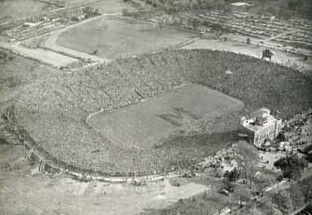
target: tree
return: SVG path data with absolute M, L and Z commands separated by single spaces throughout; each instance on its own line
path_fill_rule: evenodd
M 99 11 L 100 10 L 95 10 L 95 9 L 89 6 L 87 6 L 84 10 L 85 15 L 86 13 L 86 18 L 95 17 L 93 16 L 98 15 Z
M 247 37 L 246 42 L 246 44 L 251 44 L 251 41 L 249 37 Z
M 312 162 L 312 145 L 307 146 L 305 149 L 304 147 L 303 154 L 305 154 L 307 161 Z
M 13 60 L 14 58 L 14 57 L 6 52 L 4 52 L 0 51 L 0 64 L 6 64 L 8 62 Z
M 165 26 L 166 24 L 166 21 L 164 17 L 160 17 L 162 18 L 158 19 L 157 23 L 159 27 L 160 31 L 160 33 Z
M 127 16 L 129 14 L 127 9 L 123 8 L 125 9 L 122 9 L 122 14 L 123 16 Z
M 240 172 L 236 169 L 238 168 L 234 168 L 234 170 L 230 172 L 226 172 L 224 176 L 228 179 L 229 182 L 233 182 L 237 181 L 240 175 Z
M 289 156 L 281 158 L 275 162 L 274 161 L 274 166 L 277 168 L 281 169 L 283 173 L 283 177 L 288 179 L 292 179 L 296 180 L 300 179 L 301 175 L 301 172 L 307 167 L 307 163 L 306 160 L 300 158 L 294 155 L 295 156 Z

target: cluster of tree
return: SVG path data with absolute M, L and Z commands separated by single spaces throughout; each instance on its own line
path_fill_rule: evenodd
M 224 175 L 224 177 L 230 182 L 234 182 L 238 180 L 240 175 L 240 171 L 236 168 L 233 168 L 235 169 L 229 172 L 228 170 Z
M 183 11 L 187 10 L 206 9 L 215 9 L 229 11 L 230 9 L 230 3 L 234 1 L 230 0 L 190 0 L 186 1 L 170 0 L 143 0 L 146 4 L 158 9 L 163 10 L 169 13 L 174 13 Z M 126 1 L 128 0 L 123 0 Z
M 99 9 L 90 7 L 91 6 L 87 6 L 84 10 L 85 16 L 86 19 L 96 16 L 100 15 Z
M 305 148 L 304 149 L 302 152 L 305 156 L 305 158 L 306 158 L 308 162 L 312 162 L 312 145 L 310 145 Z
M 235 189 L 235 184 L 238 179 L 239 179 L 240 175 L 240 171 L 237 168 L 233 168 L 235 169 L 231 171 L 227 171 L 224 175 L 223 186 L 220 191 L 222 193 L 228 195 L 230 195 L 230 193 L 233 193 Z
M 306 169 L 307 165 L 307 161 L 306 160 L 294 155 L 295 156 L 288 156 L 281 158 L 275 162 L 274 161 L 274 166 L 277 168 L 282 170 L 283 174 L 283 178 L 297 180 L 301 178 L 301 174 L 305 167 Z
M 3 51 L 0 51 L 0 64 L 6 64 L 8 62 L 13 60 L 15 58 L 11 55 L 10 55 L 7 53 Z
M 255 2 L 254 6 L 255 12 L 262 14 L 265 13 L 270 13 L 279 17 L 284 18 L 290 18 L 294 16 L 304 17 L 309 18 L 311 18 L 312 3 L 311 1 L 301 0 L 259 0 Z

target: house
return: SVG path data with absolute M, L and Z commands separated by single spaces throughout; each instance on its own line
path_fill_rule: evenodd
M 262 109 L 256 111 L 247 116 L 245 116 L 241 117 L 241 121 L 240 123 L 247 134 L 252 144 L 259 148 L 263 148 L 268 146 L 264 144 L 268 144 L 271 142 L 266 140 L 274 140 L 281 130 L 282 128 L 282 120 L 277 118 L 276 118 L 270 114 L 270 110 L 266 108 L 262 108 Z

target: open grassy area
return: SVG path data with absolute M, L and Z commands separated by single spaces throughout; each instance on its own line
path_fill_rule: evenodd
M 91 171 L 121 174 L 125 172 L 135 170 L 144 174 L 154 170 L 170 169 L 174 167 L 187 167 L 199 161 L 205 156 L 210 155 L 212 145 L 221 147 L 234 140 L 241 113 L 237 112 L 211 120 L 195 123 L 187 129 L 181 130 L 167 140 L 163 140 L 156 148 L 144 151 L 134 148 L 128 148 L 112 143 L 93 129 L 86 125 L 85 120 L 88 115 L 103 108 L 112 107 L 116 109 L 122 108 L 169 90 L 184 83 L 195 83 L 204 85 L 243 101 L 246 105 L 245 111 L 253 110 L 265 106 L 274 111 L 280 111 L 285 117 L 290 116 L 312 106 L 312 86 L 310 77 L 291 69 L 250 57 L 226 52 L 202 50 L 178 50 L 152 54 L 145 54 L 135 58 L 130 58 L 116 61 L 108 65 L 64 75 L 60 77 L 52 77 L 48 80 L 38 81 L 26 88 L 13 109 L 15 132 L 21 133 L 21 138 L 27 140 L 49 160 L 57 165 L 83 171 Z M 231 69 L 232 75 L 225 72 Z
M 57 42 L 58 45 L 73 49 L 82 52 L 94 55 L 108 59 L 116 59 L 122 57 L 128 57 L 148 52 L 155 51 L 180 43 L 194 36 L 193 33 L 178 29 L 167 27 L 163 27 L 161 28 L 152 24 L 146 23 L 123 20 L 109 19 L 104 17 L 104 18 L 72 28 L 64 32 L 58 37 Z

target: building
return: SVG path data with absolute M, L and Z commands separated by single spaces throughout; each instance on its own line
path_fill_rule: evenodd
M 250 114 L 249 116 L 245 116 L 241 118 L 241 124 L 245 132 L 247 133 L 250 140 L 255 146 L 259 148 L 263 148 L 266 146 L 265 143 L 270 143 L 279 133 L 282 127 L 282 120 L 280 119 L 275 118 L 274 116 L 270 115 L 270 110 L 266 108 L 262 108 L 262 109 L 256 111 Z

